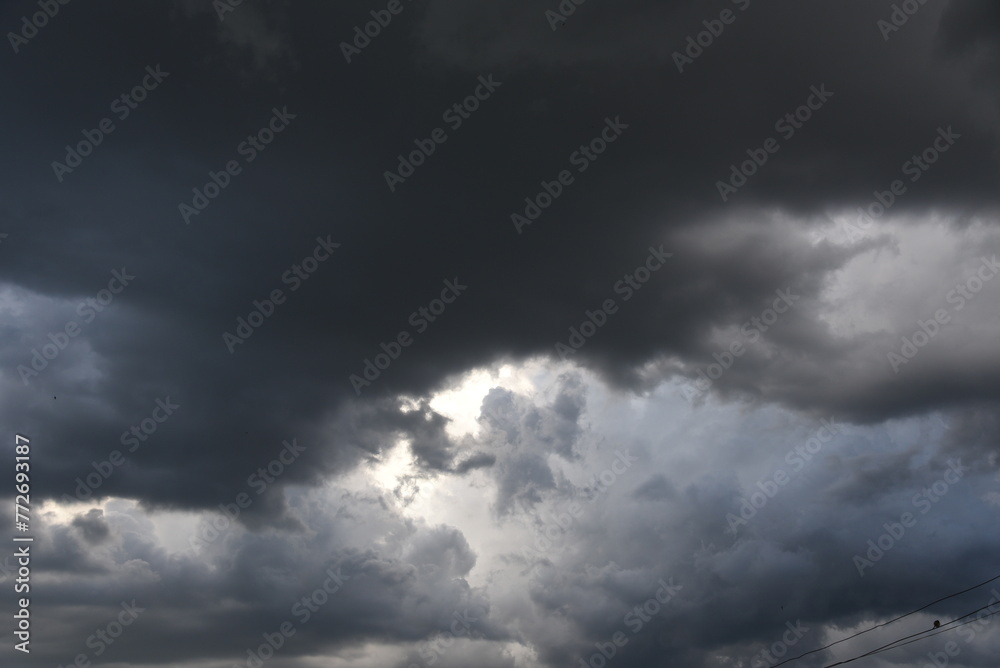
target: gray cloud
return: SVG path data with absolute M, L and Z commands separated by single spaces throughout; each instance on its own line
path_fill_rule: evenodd
M 584 3 L 554 32 L 545 15 L 557 2 L 406 3 L 348 65 L 340 49 L 384 4 L 245 1 L 220 20 L 212 4 L 183 1 L 110 7 L 66 4 L 14 54 L 0 78 L 9 95 L 0 223 L 0 388 L 4 423 L 40 444 L 31 461 L 32 494 L 39 513 L 37 617 L 51 633 L 37 660 L 65 664 L 126 600 L 148 608 L 106 654 L 110 663 L 210 668 L 236 661 L 336 567 L 353 578 L 271 662 L 281 668 L 304 668 L 315 655 L 358 666 L 407 665 L 466 607 L 486 610 L 472 633 L 439 658 L 439 665 L 569 666 L 623 628 L 626 612 L 654 595 L 659 578 L 675 577 L 683 592 L 628 640 L 617 660 L 627 665 L 735 666 L 781 635 L 788 620 L 813 625 L 801 647 L 817 647 L 828 636 L 896 614 L 990 575 L 997 472 L 998 285 L 976 272 L 997 253 L 997 63 L 1000 23 L 994 2 L 928 2 L 885 40 L 877 22 L 891 17 L 893 2 L 679 2 Z M 971 472 L 862 578 L 851 561 L 959 457 Z M 846 426 L 734 535 L 727 520 L 817 430 L 821 418 Z M 494 381 L 461 416 L 431 400 L 468 371 L 513 367 L 519 383 Z M 449 136 L 393 193 L 384 178 L 438 126 Z M 575 179 L 520 235 L 511 222 L 563 169 Z M 725 9 L 736 18 L 680 73 L 673 55 Z M 231 354 L 222 339 L 278 288 L 286 299 Z M 244 494 L 252 501 L 217 539 L 190 552 L 186 540 Z M 618 306 L 564 365 L 555 348 L 610 299 Z M 718 185 L 771 138 L 781 145 L 724 203 Z M 111 106 L 157 64 L 171 74 L 123 119 Z M 179 213 L 232 159 L 242 168 L 188 225 Z M 600 132 L 609 117 L 629 127 L 581 172 L 571 156 Z M 276 107 L 296 116 L 250 163 L 238 147 L 266 126 Z M 107 117 L 116 125 L 60 182 L 52 169 Z M 626 300 L 618 286 L 660 245 L 673 257 Z M 475 92 L 479 75 L 502 82 L 457 128 L 441 115 Z M 897 178 L 907 189 L 857 239 L 849 230 Z M 834 94 L 789 136 L 775 125 L 808 101 L 816 85 Z M 306 263 L 319 237 L 341 247 L 295 288 L 285 273 Z M 91 318 L 85 307 L 124 266 L 136 280 Z M 997 635 L 985 629 L 960 654 L 965 666 L 990 665 Z M 913 163 L 948 128 L 961 137 L 923 170 Z M 37 4 L 0 8 L 0 24 L 16 32 Z M 359 393 L 348 379 L 381 355 L 391 358 Z M 469 286 L 460 299 L 435 312 L 444 279 Z M 59 504 L 94 474 L 101 478 L 84 505 Z M 146 434 L 157 401 L 167 398 L 181 407 Z M 949 317 L 924 346 L 911 343 L 941 309 Z M 894 656 L 918 665 L 926 652 L 917 643 Z M 291 464 L 280 459 L 286 439 L 306 448 Z M 275 460 L 282 465 L 259 495 L 254 484 Z M 966 611 L 966 599 L 940 607 L 941 616 Z M 133 426 L 146 436 L 133 451 L 126 440 Z M 777 315 L 779 290 L 796 298 Z M 404 330 L 413 342 L 388 355 Z M 834 651 L 805 664 L 845 658 Z

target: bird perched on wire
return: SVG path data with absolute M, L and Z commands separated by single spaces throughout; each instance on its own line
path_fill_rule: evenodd
M 938 628 L 941 626 L 941 622 L 939 620 L 935 620 L 933 626 L 935 627 L 933 628 Z

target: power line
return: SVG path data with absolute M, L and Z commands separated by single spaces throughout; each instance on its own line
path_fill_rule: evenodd
M 1000 611 L 992 612 L 988 615 L 964 622 L 951 629 L 941 630 L 935 630 L 937 631 L 921 638 L 917 638 L 886 649 L 881 650 L 873 653 L 878 653 L 881 651 L 888 651 L 888 649 L 892 649 L 925 639 L 944 632 L 953 630 L 967 624 L 971 623 L 980 619 L 984 619 L 1000 613 Z
M 902 643 L 898 647 L 916 641 L 908 639 L 918 636 L 929 637 L 948 631 L 955 630 L 946 628 L 965 618 L 975 614 L 981 611 L 992 607 L 993 603 L 990 603 L 970 612 L 953 619 L 953 620 L 933 629 L 928 629 L 897 640 L 883 647 L 886 649 L 880 648 L 870 653 L 876 653 L 890 649 L 897 643 Z M 976 620 L 970 620 L 953 627 L 956 628 Z M 991 616 L 996 613 L 991 613 L 985 617 Z M 909 640 L 905 643 L 900 642 L 904 640 Z M 915 638 L 919 640 L 924 638 Z M 933 633 L 929 632 L 936 631 Z
M 822 668 L 831 668 L 852 662 L 859 659 L 893 649 L 949 631 L 952 631 L 964 625 L 978 620 L 972 619 L 951 628 L 943 629 L 930 629 L 898 639 L 888 644 L 852 658 L 823 666 Z M 947 626 L 952 624 L 965 617 L 991 606 L 987 605 L 977 610 L 962 616 L 943 626 Z M 997 614 L 997 612 L 991 612 L 987 617 Z M 932 630 L 936 632 L 931 633 Z M 908 642 L 901 642 L 904 640 Z
M 954 593 L 931 602 L 917 609 L 884 622 L 824 646 L 805 652 L 797 656 L 788 658 L 771 667 L 776 668 L 784 664 L 801 658 L 805 656 L 825 650 L 833 646 L 887 625 L 904 618 L 922 611 L 936 604 L 954 597 L 968 592 L 990 583 L 1000 578 L 1000 573 L 990 579 L 961 591 Z

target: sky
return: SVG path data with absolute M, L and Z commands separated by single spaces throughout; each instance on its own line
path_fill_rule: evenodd
M 823 668 L 944 624 L 945 632 L 858 660 L 869 668 L 994 667 L 1000 654 L 999 579 L 856 637 L 851 636 L 1000 575 L 1000 346 L 1000 95 L 1000 5 L 986 0 L 618 0 L 498 0 L 484 4 L 457 0 L 136 0 L 126 3 L 11 0 L 0 5 L 3 136 L 0 187 L 0 408 L 3 466 L 9 531 L 0 552 L 4 666 L 146 668 L 649 668 Z

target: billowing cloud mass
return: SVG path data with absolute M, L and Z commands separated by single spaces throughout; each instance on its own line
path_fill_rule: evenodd
M 998 566 L 1000 493 L 1000 199 L 1000 11 L 988 0 L 771 0 L 572 2 L 551 0 L 338 2 L 257 0 L 90 3 L 20 0 L 2 6 L 5 138 L 0 201 L 0 385 L 5 465 L 22 489 L 6 488 L 12 540 L 0 555 L 4 608 L 3 666 L 485 668 L 762 668 L 830 665 L 862 655 L 873 668 L 993 667 L 1000 652 L 1000 583 Z

